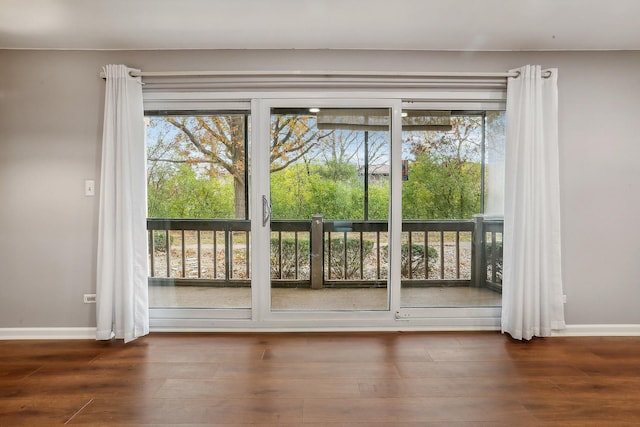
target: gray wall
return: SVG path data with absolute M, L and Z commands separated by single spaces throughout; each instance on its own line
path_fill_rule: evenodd
M 120 63 L 146 70 L 282 70 L 505 71 L 528 63 L 559 68 L 560 144 L 563 262 L 565 292 L 568 296 L 566 315 L 567 324 L 640 324 L 640 228 L 631 227 L 640 215 L 640 144 L 637 125 L 640 112 L 640 52 L 506 52 L 478 53 L 399 51 L 242 51 L 93 52 L 89 51 L 0 51 L 0 327 L 72 327 L 95 326 L 94 306 L 82 303 L 82 294 L 95 292 L 95 265 L 98 197 L 84 197 L 84 179 L 99 179 L 104 82 L 97 77 L 103 64 Z

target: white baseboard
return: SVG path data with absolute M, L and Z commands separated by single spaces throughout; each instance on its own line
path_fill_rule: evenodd
M 52 327 L 50 328 L 0 328 L 0 340 L 72 339 L 96 339 L 96 327 L 66 327 L 58 328 Z M 565 330 L 558 330 L 553 332 L 553 337 L 605 336 L 640 336 L 640 324 L 594 324 L 592 325 L 567 325 Z M 232 332 L 242 332 L 238 330 L 226 328 L 217 328 L 215 329 L 208 329 L 205 331 Z M 154 328 L 156 332 L 164 331 L 181 332 L 181 328 Z M 271 332 L 275 329 L 251 329 L 252 332 Z M 482 329 L 467 328 L 457 330 L 478 330 Z M 445 328 L 440 328 L 436 330 L 452 330 Z M 189 328 L 189 332 L 195 329 Z M 277 330 L 281 333 L 285 330 Z
M 48 339 L 96 339 L 96 327 L 50 327 L 48 328 L 0 328 L 0 340 L 25 340 Z
M 589 336 L 640 336 L 640 324 L 588 324 L 586 325 L 566 325 L 566 329 L 553 331 L 553 336 L 561 337 L 564 336 L 568 337 Z

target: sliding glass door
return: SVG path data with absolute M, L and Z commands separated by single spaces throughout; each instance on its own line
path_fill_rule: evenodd
M 314 327 L 396 327 L 451 324 L 495 325 L 501 300 L 502 220 L 485 214 L 500 211 L 504 141 L 504 114 L 498 111 L 433 109 L 397 98 L 381 99 L 323 98 L 317 95 L 306 98 L 254 98 L 249 102 L 226 102 L 233 108 L 161 109 L 147 111 L 149 287 L 151 311 L 156 326 L 204 324 L 221 318 L 231 327 L 261 328 Z
M 257 183 L 255 200 L 262 208 L 260 250 L 269 253 L 268 259 L 255 259 L 255 268 L 269 275 L 264 290 L 265 310 L 270 313 L 340 313 L 375 312 L 388 316 L 391 310 L 393 290 L 389 287 L 391 266 L 391 206 L 392 178 L 393 103 L 386 101 L 377 102 L 276 100 L 264 103 L 260 111 L 262 118 L 259 131 L 262 138 L 254 148 L 254 157 L 269 160 L 253 170 L 260 174 Z

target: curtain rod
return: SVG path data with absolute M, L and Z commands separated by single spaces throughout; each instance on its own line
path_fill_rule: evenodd
M 518 71 L 512 72 L 376 72 L 344 71 L 146 71 L 131 71 L 129 74 L 133 77 L 330 77 L 355 77 L 374 78 L 378 77 L 385 78 L 497 78 L 519 77 L 520 73 Z M 543 78 L 547 78 L 551 76 L 551 71 L 543 70 L 542 74 Z M 106 78 L 104 71 L 100 71 L 100 77 L 104 79 Z

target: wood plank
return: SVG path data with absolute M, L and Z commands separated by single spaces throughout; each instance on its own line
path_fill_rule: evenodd
M 96 421 L 107 421 L 114 425 L 123 425 L 127 423 L 137 423 L 141 424 L 150 423 L 170 425 L 198 423 L 244 423 L 248 424 L 263 423 L 277 423 L 281 420 L 288 420 L 294 423 L 302 423 L 302 399 L 278 398 L 201 399 L 137 399 L 133 398 L 119 399 L 99 399 L 94 400 L 68 424 L 73 425 L 77 423 L 90 423 Z
M 456 398 L 438 397 L 434 398 L 380 398 L 368 399 L 364 398 L 347 400 L 343 399 L 305 399 L 304 416 L 304 422 L 323 422 L 327 423 L 344 422 L 385 422 L 391 425 L 402 425 L 407 422 L 463 421 L 468 422 L 505 422 L 518 420 L 534 422 L 536 418 L 531 415 L 520 402 L 508 399 L 454 397 Z
M 546 378 L 520 378 L 516 377 L 507 378 L 477 377 L 411 378 L 395 379 L 364 379 L 359 381 L 359 388 L 362 397 L 375 397 L 379 398 L 396 397 L 489 397 L 499 399 L 506 397 L 525 400 L 530 396 L 541 395 L 566 397 L 566 393 L 561 386 Z
M 75 340 L 0 341 L 0 426 L 74 425 L 97 426 L 231 425 L 298 426 L 476 426 L 565 426 L 640 425 L 640 409 L 636 397 L 640 388 L 640 337 L 562 337 L 519 342 L 495 332 L 367 333 L 239 333 L 153 334 L 130 343 Z
M 210 380 L 190 379 L 170 379 L 165 381 L 154 396 L 161 398 L 175 398 L 190 399 L 213 398 L 327 398 L 351 398 L 360 397 L 360 392 L 357 380 L 353 379 L 290 379 L 272 378 L 266 376 L 259 378 Z

